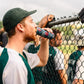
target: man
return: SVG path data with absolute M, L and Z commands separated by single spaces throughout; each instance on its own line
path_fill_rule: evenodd
M 34 80 L 33 75 L 31 71 L 30 67 L 41 66 L 45 65 L 47 62 L 48 57 L 49 53 L 49 47 L 48 42 L 49 40 L 45 38 L 41 38 L 41 45 L 39 50 L 37 54 L 29 54 L 28 52 L 27 57 L 23 51 L 24 47 L 28 42 L 33 41 L 35 40 L 36 32 L 37 25 L 34 23 L 32 17 L 30 15 L 36 12 L 36 10 L 32 11 L 29 12 L 23 9 L 19 8 L 14 8 L 12 9 L 11 9 L 4 15 L 3 20 L 3 25 L 5 30 L 8 34 L 8 42 L 5 48 L 0 47 L 0 55 L 1 53 L 0 60 L 0 84 L 34 84 Z M 44 29 L 50 32 L 52 32 L 49 28 L 48 29 Z M 26 52 L 25 50 L 24 52 Z
M 84 84 L 84 28 L 77 30 L 74 32 L 74 35 L 76 42 L 75 42 L 78 48 L 78 50 L 72 53 L 69 58 L 68 64 L 68 68 L 67 72 L 68 76 L 68 84 Z
M 53 39 L 51 39 L 49 45 L 50 43 L 49 50 L 49 58 L 46 66 L 42 67 L 37 67 L 32 70 L 34 77 L 34 78 L 36 82 L 36 84 L 66 84 L 66 79 L 64 71 L 64 54 L 63 56 L 62 52 L 59 51 L 56 47 L 60 46 L 62 42 L 62 39 L 61 32 L 58 30 L 53 29 L 53 34 L 54 32 L 55 38 Z M 38 52 L 38 50 L 40 46 L 35 47 L 33 43 L 29 43 L 31 44 L 27 44 L 27 46 L 25 48 L 29 51 L 27 52 L 34 53 Z

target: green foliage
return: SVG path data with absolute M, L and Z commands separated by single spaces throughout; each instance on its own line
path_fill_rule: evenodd
M 0 30 L 3 26 L 1 20 L 0 22 Z

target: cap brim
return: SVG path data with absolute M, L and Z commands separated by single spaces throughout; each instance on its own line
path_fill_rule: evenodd
M 37 12 L 37 10 L 34 10 L 29 12 L 28 11 L 29 15 L 31 15 Z
M 22 19 L 21 20 L 28 16 L 33 14 L 37 12 L 37 10 L 32 10 L 34 11 L 26 11 L 26 12 Z

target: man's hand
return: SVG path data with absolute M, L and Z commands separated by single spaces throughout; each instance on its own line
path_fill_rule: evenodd
M 49 15 L 44 16 L 39 23 L 39 27 L 43 28 L 48 27 L 49 27 L 48 24 L 49 22 L 54 21 L 55 21 L 55 16 L 51 14 L 47 14 Z

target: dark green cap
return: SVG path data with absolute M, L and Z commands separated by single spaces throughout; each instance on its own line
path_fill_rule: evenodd
M 13 28 L 21 21 L 26 17 L 36 12 L 36 10 L 31 11 L 27 11 L 23 9 L 19 8 L 14 8 L 12 9 L 11 9 L 4 15 L 3 20 L 3 24 L 4 28 L 7 32 L 11 30 Z

